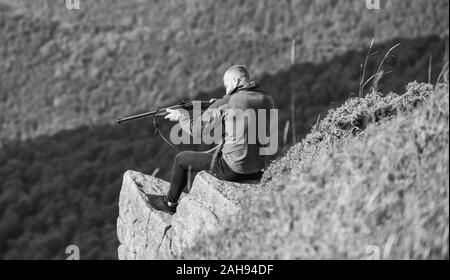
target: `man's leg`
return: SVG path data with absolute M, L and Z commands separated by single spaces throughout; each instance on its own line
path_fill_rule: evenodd
M 211 162 L 213 158 L 213 154 L 209 153 L 199 152 L 186 151 L 184 152 L 180 152 L 175 158 L 172 169 L 170 189 L 167 195 L 168 200 L 172 203 L 177 203 L 180 196 L 183 191 L 188 183 L 192 183 L 193 178 L 197 172 L 204 170 L 209 170 Z M 191 182 L 188 182 L 189 177 L 191 177 Z
M 168 194 L 164 196 L 152 195 L 148 194 L 146 198 L 152 208 L 172 214 L 175 214 L 178 199 L 188 183 L 189 176 L 189 172 L 191 172 L 191 177 L 193 178 L 197 172 L 204 170 L 209 170 L 211 162 L 213 158 L 213 154 L 201 152 L 195 152 L 187 151 L 185 152 L 180 152 L 175 158 L 172 170 L 170 188 Z
M 216 163 L 215 168 L 215 176 L 222 180 L 239 183 L 244 182 L 258 180 L 256 181 L 260 181 L 263 174 L 263 172 L 261 171 L 255 173 L 249 174 L 242 174 L 234 172 L 229 166 L 223 158 L 224 157 L 219 157 Z

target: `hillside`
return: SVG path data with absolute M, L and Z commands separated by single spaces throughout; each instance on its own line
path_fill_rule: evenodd
M 448 55 L 448 0 L 385 0 L 382 11 L 367 11 L 362 1 L 350 0 L 216 1 L 180 0 L 81 0 L 82 11 L 68 11 L 61 0 L 0 0 L 0 259 L 65 259 L 65 247 L 73 243 L 80 247 L 82 259 L 116 259 L 118 242 L 115 230 L 122 174 L 130 169 L 149 174 L 159 170 L 156 176 L 167 181 L 175 152 L 154 134 L 151 119 L 120 126 L 112 123 L 117 117 L 167 104 L 182 97 L 202 99 L 223 96 L 221 76 L 226 67 L 235 63 L 247 64 L 258 82 L 273 96 L 279 112 L 280 156 L 284 155 L 292 143 L 282 143 L 283 130 L 289 117 L 290 93 L 296 93 L 297 140 L 304 138 L 318 120 L 326 116 L 329 110 L 341 106 L 348 98 L 357 96 L 360 77 L 360 65 L 364 61 L 371 38 L 376 37 L 373 51 L 380 51 L 369 59 L 367 74 L 374 74 L 385 52 L 397 43 L 401 44 L 384 64 L 385 75 L 379 83 L 379 91 L 403 93 L 409 81 L 435 82 Z M 272 167 L 273 181 L 281 181 L 289 169 L 301 153 L 294 149 Z M 289 63 L 289 49 L 292 37 L 297 38 L 297 59 L 292 67 Z M 169 126 L 162 122 L 161 127 L 167 136 Z M 186 146 L 179 149 L 206 149 L 198 146 Z
M 83 259 L 117 259 L 116 219 L 118 214 L 117 207 L 121 183 L 122 174 L 130 168 L 150 175 L 159 167 L 158 177 L 167 180 L 170 174 L 170 168 L 175 152 L 153 133 L 151 119 L 124 126 L 110 125 L 85 126 L 23 141 L 8 142 L 0 151 L 0 259 L 20 258 L 25 259 L 60 259 L 65 257 L 64 248 L 69 244 L 77 244 L 80 248 Z M 263 75 L 259 81 L 273 96 L 280 111 L 280 131 L 289 117 L 289 88 L 298 93 L 297 104 L 297 130 L 299 138 L 305 136 L 317 121 L 319 115 L 325 116 L 330 108 L 335 108 L 357 92 L 360 74 L 358 66 L 364 59 L 366 52 L 351 51 L 322 64 L 307 63 L 299 64 L 288 70 L 271 75 Z M 427 82 L 429 57 L 434 57 L 432 67 L 432 81 L 436 80 L 442 65 L 442 58 L 446 52 L 446 41 L 434 36 L 410 40 L 398 40 L 374 46 L 374 50 L 380 50 L 380 56 L 373 56 L 368 66 L 368 72 L 373 74 L 382 55 L 396 43 L 402 43 L 395 53 L 396 58 L 387 60 L 384 68 L 395 72 L 382 78 L 379 85 L 382 92 L 403 92 L 407 82 L 413 80 Z M 222 90 L 202 93 L 198 98 L 205 99 L 222 94 Z M 166 135 L 168 126 L 162 125 Z M 280 153 L 289 146 L 280 147 Z M 201 147 L 179 147 L 184 149 Z
M 249 197 L 242 208 L 247 210 L 227 223 L 224 230 L 199 240 L 196 246 L 185 254 L 184 259 L 358 259 L 369 257 L 388 259 L 449 259 L 449 93 L 447 71 L 445 84 L 440 84 L 435 88 L 428 84 L 411 83 L 403 96 L 372 93 L 363 98 L 351 98 L 344 105 L 329 112 L 300 143 L 290 149 L 286 156 L 274 162 L 265 173 L 265 187 L 271 190 L 267 194 L 256 197 Z
M 53 134 L 63 129 L 73 129 L 81 126 L 110 123 L 119 116 L 146 109 L 184 97 L 192 97 L 218 88 L 221 84 L 221 75 L 229 65 L 239 63 L 248 65 L 251 71 L 259 78 L 265 73 L 272 75 L 288 69 L 288 52 L 291 38 L 297 38 L 297 63 L 322 63 L 353 50 L 359 51 L 366 48 L 373 36 L 379 43 L 398 38 L 417 38 L 431 35 L 448 36 L 448 0 L 385 0 L 382 12 L 366 10 L 363 1 L 350 0 L 320 1 L 301 0 L 295 1 L 199 1 L 83 0 L 80 11 L 66 9 L 63 1 L 41 0 L 0 0 L 0 144 L 8 140 L 33 138 L 39 135 Z

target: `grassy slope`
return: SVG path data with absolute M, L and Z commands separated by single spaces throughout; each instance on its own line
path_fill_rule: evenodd
M 369 245 L 379 246 L 382 258 L 405 259 L 433 259 L 448 258 L 449 210 L 449 105 L 448 85 L 442 86 L 433 92 L 431 85 L 414 83 L 409 86 L 406 94 L 400 97 L 393 95 L 385 97 L 370 95 L 363 99 L 352 99 L 339 108 L 331 111 L 302 142 L 292 148 L 284 158 L 272 164 L 266 174 L 266 187 L 272 190 L 262 197 L 249 199 L 247 206 L 249 210 L 228 225 L 219 239 L 213 236 L 200 242 L 187 254 L 187 258 L 299 259 L 304 258 L 364 258 Z M 424 105 L 418 105 L 426 98 Z
M 363 1 L 343 0 L 261 1 L 197 1 L 83 0 L 81 11 L 70 11 L 65 8 L 64 1 L 44 0 L 0 0 L 0 142 L 6 139 L 24 139 L 86 125 L 110 123 L 120 115 L 146 109 L 184 97 L 194 97 L 201 91 L 207 92 L 221 84 L 221 76 L 227 67 L 235 63 L 246 64 L 255 75 L 278 72 L 289 67 L 288 53 L 291 36 L 298 39 L 298 63 L 308 61 L 317 63 L 348 51 L 365 49 L 374 35 L 381 42 L 400 37 L 412 38 L 434 34 L 448 36 L 448 0 L 383 0 L 383 10 L 378 13 L 365 9 Z M 14 10 L 1 2 L 13 5 Z M 14 8 L 21 10 L 18 15 Z

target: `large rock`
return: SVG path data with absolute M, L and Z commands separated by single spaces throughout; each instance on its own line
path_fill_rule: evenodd
M 117 220 L 117 230 L 118 238 L 121 244 L 118 249 L 119 259 L 155 259 L 160 245 L 163 238 L 170 226 L 171 215 L 157 211 L 153 211 L 146 203 L 144 197 L 144 193 L 164 194 L 169 188 L 168 183 L 162 180 L 136 172 L 128 171 L 124 174 L 122 187 L 119 199 L 119 216 Z
M 242 201 L 246 196 L 256 194 L 261 191 L 258 184 L 251 182 L 247 184 L 239 184 L 222 181 L 206 172 L 199 173 L 195 178 L 191 192 L 187 195 L 182 196 L 176 214 L 172 216 L 159 211 L 152 210 L 144 200 L 144 193 L 162 194 L 167 192 L 169 183 L 159 179 L 133 171 L 127 171 L 124 176 L 119 205 L 119 215 L 117 223 L 118 237 L 121 244 L 118 249 L 119 259 L 172 259 L 180 256 L 185 248 L 193 246 L 198 239 L 207 234 L 213 234 L 218 231 L 225 221 L 242 211 Z

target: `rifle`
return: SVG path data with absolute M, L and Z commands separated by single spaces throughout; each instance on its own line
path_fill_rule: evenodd
M 155 122 L 158 118 L 159 119 L 163 118 L 168 115 L 167 109 L 184 109 L 190 111 L 192 111 L 194 107 L 194 103 L 198 104 L 199 103 L 201 107 L 201 110 L 204 110 L 208 108 L 211 104 L 210 102 L 206 101 L 186 101 L 182 100 L 176 105 L 164 108 L 162 108 L 147 112 L 135 115 L 133 115 L 117 119 L 117 122 L 120 124 L 140 119 L 153 117 Z
M 178 148 L 171 143 L 162 133 L 159 129 L 158 125 L 157 120 L 163 118 L 168 115 L 167 109 L 182 109 L 190 111 L 194 110 L 194 103 L 196 106 L 200 105 L 202 111 L 206 109 L 213 103 L 206 101 L 187 101 L 181 100 L 178 104 L 170 107 L 162 108 L 147 112 L 135 115 L 133 115 L 117 119 L 117 122 L 120 124 L 140 119 L 148 118 L 152 117 L 155 130 L 154 134 L 158 133 L 163 140 L 170 146 L 174 149 L 178 151 Z
M 171 110 L 182 109 L 190 111 L 194 110 L 194 105 L 200 105 L 201 110 L 207 109 L 212 103 L 208 101 L 188 101 L 180 100 L 179 104 L 164 108 L 157 109 L 152 111 L 136 115 L 134 115 L 117 119 L 117 122 L 120 124 L 131 121 L 138 120 L 146 118 L 153 118 L 153 124 L 155 128 L 155 132 L 154 134 L 158 133 L 165 142 L 174 149 L 178 151 L 178 148 L 173 145 L 162 133 L 159 129 L 158 123 L 158 119 L 161 119 L 168 115 L 167 109 L 173 109 Z

